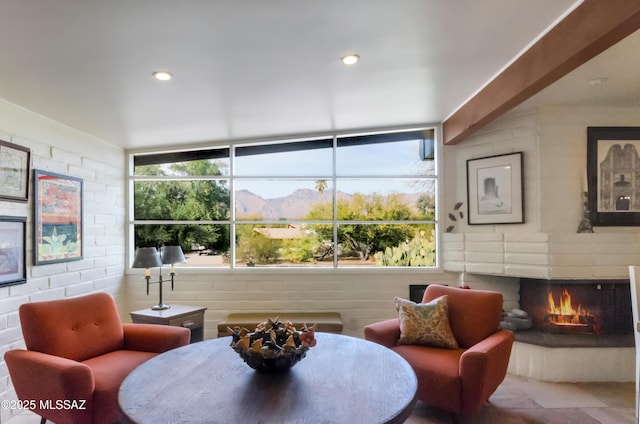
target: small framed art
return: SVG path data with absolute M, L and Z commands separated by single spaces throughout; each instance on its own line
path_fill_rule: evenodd
M 28 200 L 29 179 L 30 171 L 30 149 L 0 140 L 0 200 L 6 200 L 24 202 Z
M 523 152 L 506 154 L 467 160 L 467 193 L 468 221 L 469 225 L 480 224 L 499 224 L 524 223 L 523 168 Z
M 26 265 L 25 261 L 26 251 L 26 217 L 0 216 L 0 287 L 26 283 Z

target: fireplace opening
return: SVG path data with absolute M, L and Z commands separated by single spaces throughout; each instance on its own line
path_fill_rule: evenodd
M 542 344 L 563 345 L 633 345 L 633 322 L 631 308 L 631 298 L 628 280 L 544 280 L 522 278 L 520 282 L 520 308 L 528 314 L 532 323 L 531 329 L 520 332 L 525 334 L 517 338 L 545 340 Z
M 544 328 L 552 333 L 569 334 L 601 334 L 600 327 L 599 313 L 585 308 L 576 300 L 577 296 L 572 288 L 562 288 L 560 295 L 556 297 L 553 289 L 550 289 L 548 295 L 548 305 L 546 313 L 544 317 Z

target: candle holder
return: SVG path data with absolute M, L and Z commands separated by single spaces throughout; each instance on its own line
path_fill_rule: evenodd
M 584 190 L 582 194 L 583 200 L 582 208 L 583 210 L 583 215 L 577 229 L 577 233 L 594 233 L 592 224 L 590 220 L 590 212 L 588 204 L 588 192 Z

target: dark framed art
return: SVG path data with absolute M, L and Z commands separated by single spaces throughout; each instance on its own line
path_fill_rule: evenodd
M 29 179 L 30 171 L 30 149 L 15 144 L 0 140 L 0 200 L 5 200 L 25 202 L 28 200 Z
M 499 224 L 524 223 L 523 168 L 523 151 L 513 153 L 466 160 L 467 174 L 467 192 L 468 224 L 472 225 L 483 224 Z
M 595 226 L 631 226 L 640 225 L 640 127 L 587 127 L 587 164 L 588 200 L 591 223 Z
M 82 179 L 39 170 L 34 170 L 34 209 L 35 213 L 34 246 L 35 265 L 78 260 L 82 259 L 83 239 L 83 183 Z
M 26 253 L 26 217 L 0 216 L 0 287 L 26 283 L 26 263 L 25 259 Z

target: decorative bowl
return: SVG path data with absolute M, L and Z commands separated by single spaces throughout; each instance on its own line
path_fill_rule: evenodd
M 248 366 L 258 371 L 268 373 L 277 373 L 289 370 L 292 367 L 303 358 L 306 356 L 306 352 L 308 348 L 301 347 L 299 351 L 285 352 L 282 354 L 272 357 L 267 357 L 261 353 L 248 350 L 236 350 L 240 356 Z
M 283 323 L 276 319 L 268 320 L 258 325 L 255 331 L 251 332 L 245 328 L 228 329 L 232 335 L 231 347 L 237 352 L 247 365 L 260 372 L 271 373 L 277 373 L 287 371 L 306 356 L 306 352 L 316 344 L 313 328 L 306 327 L 302 330 L 298 330 L 288 321 Z

